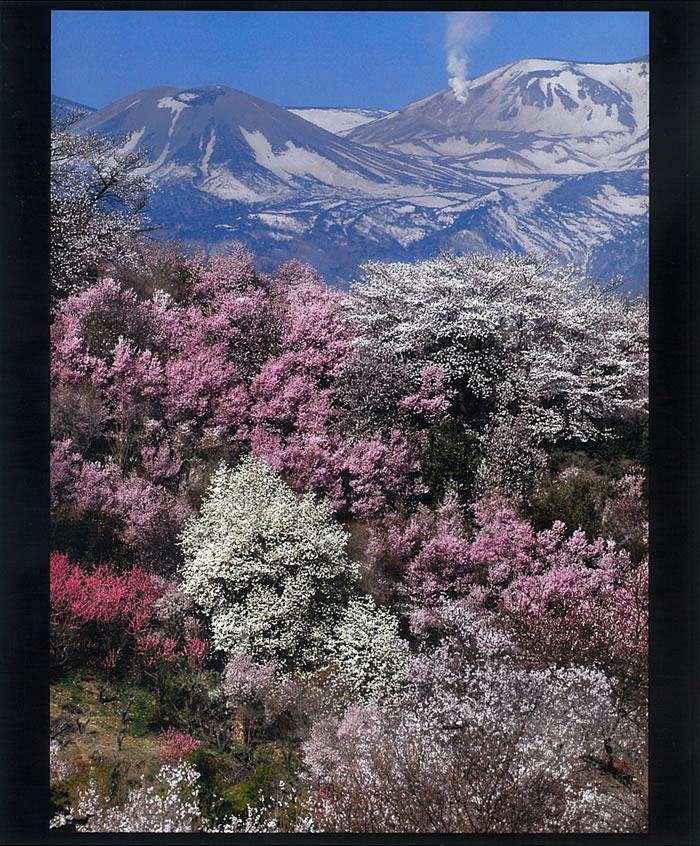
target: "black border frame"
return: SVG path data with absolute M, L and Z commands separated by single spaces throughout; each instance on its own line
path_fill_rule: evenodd
M 329 835 L 184 835 L 191 842 L 275 843 L 464 843 L 558 844 L 617 842 L 675 846 L 700 843 L 700 721 L 698 671 L 698 495 L 700 484 L 698 441 L 700 378 L 699 318 L 700 162 L 700 7 L 689 0 L 658 2 L 514 2 L 458 4 L 463 8 L 525 11 L 650 11 L 651 150 L 650 189 L 651 422 L 650 437 L 651 666 L 650 827 L 646 835 Z M 0 6 L 0 406 L 0 558 L 3 562 L 0 602 L 0 836 L 4 843 L 173 842 L 168 835 L 71 835 L 47 829 L 48 741 L 48 357 L 48 159 L 50 76 L 50 12 L 55 9 L 243 9 L 448 10 L 456 5 L 416 3 L 322 3 L 62 2 L 5 0 Z

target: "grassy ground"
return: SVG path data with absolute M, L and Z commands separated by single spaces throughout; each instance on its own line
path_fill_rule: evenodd
M 149 721 L 155 706 L 153 696 L 144 690 L 136 690 L 136 696 L 125 721 L 122 714 L 126 701 L 124 691 L 114 686 L 102 688 L 102 698 L 95 679 L 87 673 L 74 673 L 51 686 L 50 697 L 51 734 L 59 739 L 62 749 L 62 756 L 69 764 L 73 772 L 85 771 L 91 765 L 99 770 L 109 771 L 112 787 L 120 792 L 130 784 L 137 782 L 143 773 L 152 773 L 159 765 L 164 744 L 157 731 L 149 731 Z

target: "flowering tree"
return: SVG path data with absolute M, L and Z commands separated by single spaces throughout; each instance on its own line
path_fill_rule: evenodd
M 646 555 L 648 548 L 648 517 L 644 493 L 645 476 L 639 467 L 619 479 L 612 482 L 602 513 L 602 525 L 604 530 L 627 550 L 634 561 L 640 560 Z
M 550 442 L 573 437 L 585 440 L 599 435 L 606 418 L 645 409 L 647 305 L 644 299 L 631 302 L 595 287 L 584 287 L 579 276 L 543 258 L 515 254 L 498 256 L 472 255 L 461 257 L 443 256 L 414 265 L 370 263 L 364 266 L 365 279 L 353 285 L 345 306 L 349 320 L 357 329 L 362 345 L 378 344 L 418 373 L 428 366 L 439 366 L 449 388 L 456 391 L 459 415 L 482 426 L 492 413 L 519 413 L 539 440 Z
M 408 656 L 407 642 L 399 636 L 398 620 L 386 609 L 376 605 L 370 595 L 350 600 L 329 644 L 331 681 L 336 708 L 342 701 L 361 702 L 370 702 L 381 698 L 391 689 L 400 673 Z
M 171 726 L 166 730 L 162 731 L 161 735 L 165 745 L 160 756 L 165 763 L 174 762 L 186 758 L 193 753 L 200 747 L 201 743 L 186 732 L 179 732 Z
M 119 139 L 112 139 L 98 133 L 80 134 L 70 128 L 81 115 L 74 115 L 64 119 L 53 118 L 51 136 L 51 276 L 53 297 L 60 298 L 80 290 L 95 280 L 98 269 L 106 263 L 118 266 L 133 266 L 139 257 L 133 243 L 134 236 L 148 227 L 145 210 L 155 186 L 140 170 L 146 163 L 147 157 L 143 152 L 129 151 Z
M 62 754 L 60 743 L 57 739 L 51 739 L 49 747 L 49 770 L 51 783 L 67 779 L 71 774 L 71 766 L 65 759 Z
M 66 547 L 94 557 L 99 550 L 71 545 L 83 528 L 97 523 L 101 544 L 122 543 L 141 565 L 172 573 L 179 557 L 171 541 L 192 505 L 197 505 L 214 467 L 222 459 L 232 463 L 249 452 L 266 460 L 296 492 L 313 491 L 327 499 L 341 517 L 367 518 L 414 500 L 427 492 L 420 478 L 420 456 L 429 430 L 443 418 L 449 404 L 441 369 L 428 365 L 394 391 L 375 423 L 356 425 L 364 413 L 362 394 L 347 393 L 347 376 L 365 351 L 353 348 L 352 333 L 343 316 L 339 293 L 329 290 L 311 269 L 291 261 L 270 277 L 257 272 L 249 254 L 237 249 L 228 255 L 184 259 L 177 300 L 159 289 L 144 297 L 113 278 L 103 278 L 87 290 L 62 302 L 52 327 L 52 432 L 56 442 L 52 467 L 55 525 L 73 537 Z
M 53 553 L 50 563 L 51 616 L 51 655 L 55 670 L 61 670 L 88 665 L 99 670 L 105 680 L 113 680 L 131 674 L 144 680 L 161 695 L 164 685 L 164 675 L 177 669 L 186 669 L 195 673 L 202 668 L 209 646 L 187 623 L 195 621 L 188 617 L 163 625 L 163 603 L 173 591 L 168 589 L 168 583 L 136 567 L 119 573 L 112 564 L 104 564 L 87 569 L 71 561 L 64 554 Z
M 59 812 L 50 820 L 49 828 L 72 825 L 78 833 L 105 833 L 114 832 L 137 833 L 176 833 L 203 832 L 220 834 L 231 833 L 260 833 L 277 831 L 280 819 L 290 818 L 290 810 L 295 810 L 298 802 L 295 790 L 281 782 L 277 796 L 265 800 L 255 807 L 248 804 L 242 817 L 232 815 L 219 824 L 212 824 L 202 812 L 202 792 L 199 771 L 185 759 L 163 763 L 150 784 L 143 775 L 139 783 L 131 788 L 123 802 L 116 804 L 99 791 L 94 776 L 90 773 L 88 787 L 78 789 L 77 803 L 66 812 Z M 311 819 L 299 815 L 292 830 L 311 831 Z
M 535 439 L 526 422 L 520 417 L 508 414 L 504 414 L 494 418 L 481 436 L 482 459 L 476 474 L 476 489 L 480 496 L 497 497 L 519 504 L 527 500 L 543 479 L 547 465 L 547 453 L 536 445 Z
M 320 830 L 386 832 L 440 832 L 633 831 L 644 827 L 643 772 L 637 768 L 643 757 L 644 735 L 634 724 L 619 718 L 609 681 L 596 670 L 577 668 L 544 671 L 525 668 L 518 662 L 516 646 L 493 626 L 493 621 L 460 605 L 448 604 L 441 609 L 442 644 L 408 662 L 401 690 L 378 705 L 350 707 L 342 718 L 318 721 L 304 750 L 309 770 L 315 826 Z
M 109 565 L 98 566 L 91 572 L 86 571 L 63 555 L 54 553 L 51 557 L 50 571 L 52 654 L 58 666 L 69 666 L 79 660 L 78 656 L 82 654 L 82 661 L 91 660 L 113 670 L 120 670 L 131 659 L 137 640 L 145 635 L 149 627 L 152 606 L 159 594 L 158 588 L 149 574 L 136 568 L 120 575 Z
M 643 475 L 621 461 L 614 478 L 567 465 L 571 439 L 603 439 L 607 428 L 645 409 L 646 307 L 583 286 L 573 273 L 525 256 L 442 258 L 412 266 L 373 264 L 345 301 L 309 268 L 292 261 L 270 275 L 258 273 L 250 255 L 237 248 L 227 255 L 179 257 L 169 295 L 150 278 L 119 272 L 62 301 L 52 324 L 52 421 L 51 498 L 56 549 L 51 564 L 53 657 L 58 668 L 97 665 L 109 679 L 148 685 L 159 702 L 167 764 L 153 785 L 135 786 L 121 807 L 89 790 L 73 823 L 94 830 L 135 830 L 150 812 L 162 830 L 207 830 L 194 774 L 183 771 L 186 756 L 231 777 L 230 743 L 235 730 L 237 766 L 251 770 L 236 790 L 251 797 L 265 740 L 291 769 L 304 738 L 309 817 L 299 797 L 274 809 L 265 800 L 217 831 L 264 831 L 274 827 L 348 831 L 633 831 L 644 827 L 648 596 L 647 529 Z M 412 627 L 411 649 L 399 622 Z
M 352 492 L 352 513 L 360 518 L 375 516 L 414 498 L 428 491 L 420 479 L 420 466 L 415 452 L 405 437 L 398 430 L 393 430 L 387 443 L 378 439 L 355 441 L 348 446 L 346 463 L 349 476 L 349 486 Z
M 286 697 L 279 694 L 282 683 L 278 675 L 277 666 L 274 660 L 257 665 L 247 653 L 240 653 L 231 657 L 225 668 L 223 690 L 230 708 L 241 725 L 245 750 L 250 749 L 261 728 L 268 724 L 278 716 L 282 709 L 282 702 Z
M 371 524 L 367 544 L 367 563 L 374 575 L 396 599 L 408 599 L 417 604 L 429 604 L 449 593 L 466 591 L 472 581 L 469 554 L 471 546 L 463 510 L 455 493 L 451 492 L 433 509 L 421 504 L 412 514 L 392 512 Z
M 54 535 L 62 548 L 75 550 L 82 555 L 93 555 L 98 550 L 101 557 L 135 560 L 151 571 L 171 572 L 177 561 L 175 539 L 191 509 L 184 497 L 174 494 L 163 485 L 150 481 L 134 472 L 123 476 L 114 462 L 83 462 L 70 440 L 54 443 L 51 459 L 51 481 Z M 95 536 L 90 540 L 85 537 L 92 526 Z
M 530 572 L 522 572 L 501 592 L 501 604 L 507 623 L 523 648 L 547 663 L 569 664 L 573 662 L 601 668 L 629 698 L 634 708 L 644 707 L 646 698 L 648 633 L 648 566 L 646 560 L 634 565 L 625 550 L 616 549 L 614 542 L 599 540 L 589 543 L 582 532 L 576 532 L 566 540 L 563 524 L 559 523 L 550 531 L 540 533 L 537 538 L 538 552 Z
M 100 794 L 93 777 L 85 789 L 80 789 L 77 803 L 68 813 L 58 814 L 51 822 L 51 827 L 58 827 L 74 822 L 77 832 L 189 832 L 201 829 L 201 815 L 198 803 L 199 789 L 199 773 L 192 765 L 184 761 L 161 764 L 153 784 L 147 784 L 143 775 L 140 783 L 129 791 L 125 802 L 120 805 L 111 805 L 108 797 Z
M 247 456 L 235 470 L 221 464 L 212 477 L 200 514 L 188 521 L 180 538 L 185 557 L 182 573 L 182 588 L 210 619 L 214 648 L 229 652 L 248 652 L 256 661 L 278 660 L 283 668 L 312 669 L 325 663 L 328 643 L 357 576 L 356 566 L 345 557 L 345 532 L 332 521 L 330 508 L 307 494 L 300 498 L 261 460 Z

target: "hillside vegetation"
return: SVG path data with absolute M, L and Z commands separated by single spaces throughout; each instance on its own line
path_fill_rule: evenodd
M 51 824 L 79 831 L 350 832 L 641 832 L 647 826 L 648 572 L 646 493 L 648 302 L 601 289 L 541 255 L 442 255 L 414 264 L 370 262 L 347 294 L 327 286 L 311 266 L 292 261 L 264 274 L 245 250 L 193 255 L 133 238 L 133 216 L 122 217 L 121 249 L 63 259 L 78 243 L 63 243 L 51 330 Z

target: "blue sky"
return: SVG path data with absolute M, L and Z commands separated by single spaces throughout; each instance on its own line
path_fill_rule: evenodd
M 648 53 L 648 12 L 491 12 L 486 18 L 455 20 L 441 12 L 315 11 L 53 11 L 52 16 L 52 93 L 98 109 L 133 91 L 165 84 L 186 87 L 207 84 L 225 84 L 282 106 L 360 106 L 393 110 L 447 87 L 446 46 L 449 19 L 459 48 L 467 53 L 472 77 L 521 58 L 550 58 L 589 62 L 625 61 Z

